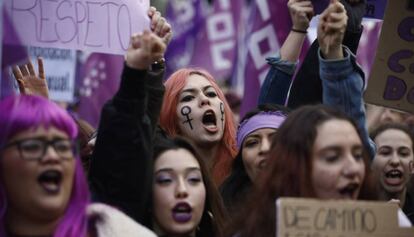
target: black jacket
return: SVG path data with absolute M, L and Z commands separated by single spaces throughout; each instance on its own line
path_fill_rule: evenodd
M 102 202 L 118 208 L 137 221 L 144 224 L 149 200 L 151 196 L 153 167 L 152 154 L 152 144 L 155 129 L 161 107 L 164 90 L 162 80 L 164 69 L 151 72 L 132 69 L 125 65 L 123 72 L 119 89 L 113 98 L 104 105 L 101 116 L 95 148 L 92 157 L 89 175 L 89 181 L 94 201 Z

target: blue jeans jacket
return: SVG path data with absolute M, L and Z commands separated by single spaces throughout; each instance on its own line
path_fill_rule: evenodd
M 366 119 L 365 109 L 363 100 L 364 82 L 363 73 L 356 63 L 356 57 L 348 48 L 344 47 L 344 58 L 339 60 L 326 60 L 322 58 L 319 51 L 320 75 L 322 83 L 323 93 L 323 103 L 341 110 L 346 114 L 355 120 L 362 136 L 363 143 L 367 148 L 372 160 L 375 154 L 375 144 L 369 137 L 367 128 L 365 123 Z M 268 62 L 271 66 L 270 70 L 266 77 L 261 89 L 259 97 L 259 104 L 266 103 L 271 103 L 284 105 L 287 97 L 293 74 L 295 70 L 296 64 L 280 60 L 279 56 L 268 58 Z

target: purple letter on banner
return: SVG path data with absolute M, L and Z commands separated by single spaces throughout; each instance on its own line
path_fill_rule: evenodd
M 149 29 L 149 19 L 147 15 L 147 10 L 149 6 L 149 0 L 23 0 L 5 0 L 5 7 L 10 17 L 12 24 L 24 45 L 32 46 L 87 50 L 93 52 L 98 52 L 116 54 L 123 54 L 128 47 L 131 34 L 141 32 L 145 29 Z M 16 44 L 13 39 L 5 35 L 4 39 L 5 43 Z

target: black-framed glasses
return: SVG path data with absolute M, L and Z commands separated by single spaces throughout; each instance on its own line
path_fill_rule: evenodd
M 27 160 L 41 160 L 44 156 L 49 146 L 52 146 L 57 154 L 61 159 L 67 160 L 75 158 L 76 150 L 76 146 L 73 140 L 65 139 L 57 139 L 49 140 L 45 138 L 28 138 L 26 139 L 18 140 L 10 143 L 4 146 L 3 149 L 13 146 L 17 146 L 19 152 L 22 159 Z

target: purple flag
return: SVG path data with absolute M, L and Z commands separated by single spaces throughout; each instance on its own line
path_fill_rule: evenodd
M 167 66 L 167 76 L 169 75 L 178 69 L 189 65 L 195 48 L 195 36 L 203 23 L 205 14 L 202 10 L 203 8 L 201 0 L 188 1 L 172 0 L 168 2 L 166 13 L 166 17 L 170 23 L 174 31 L 174 35 L 165 55 Z
M 18 37 L 14 28 L 9 18 L 7 11 L 2 7 L 2 40 L 6 35 L 9 37 L 17 44 L 13 45 L 10 45 L 2 43 L 2 50 L 1 71 L 2 69 L 1 81 L 0 96 L 3 97 L 14 94 L 13 83 L 14 79 L 10 76 L 10 72 L 9 67 L 22 61 L 28 58 L 26 47 L 21 46 L 19 37 Z M 4 40 L 1 41 L 4 42 Z
M 182 67 L 201 67 L 207 70 L 218 80 L 225 79 L 229 77 L 232 71 L 236 53 L 236 33 L 238 29 L 238 25 L 244 1 L 237 0 L 215 1 L 212 7 L 205 4 L 205 1 L 196 0 L 194 1 L 170 1 L 168 9 L 167 17 L 172 24 L 175 31 L 175 35 L 173 40 L 170 45 L 166 56 L 169 69 L 174 71 Z M 175 27 L 178 26 L 178 33 Z
M 357 61 L 361 66 L 365 74 L 365 78 L 368 79 L 370 76 L 371 68 L 374 62 L 377 48 L 379 40 L 379 37 L 382 25 L 382 21 L 363 21 L 364 29 L 359 45 L 357 53 Z
M 252 2 L 248 16 L 244 17 L 242 25 L 246 25 L 246 31 L 242 39 L 244 40 L 238 42 L 238 53 L 236 73 L 234 74 L 233 83 L 238 91 L 243 91 L 243 97 L 241 107 L 241 117 L 248 111 L 257 106 L 257 102 L 261 84 L 265 78 L 269 68 L 265 59 L 271 56 L 275 56 L 277 52 L 289 33 L 292 24 L 287 6 L 287 0 L 265 0 Z M 306 44 L 302 52 L 307 50 Z
M 124 60 L 122 56 L 97 53 L 94 53 L 89 56 L 84 64 L 80 68 L 80 81 L 78 87 L 80 97 L 79 112 L 80 118 L 84 119 L 90 123 L 95 127 L 97 127 L 99 120 L 102 107 L 115 93 L 118 89 Z

